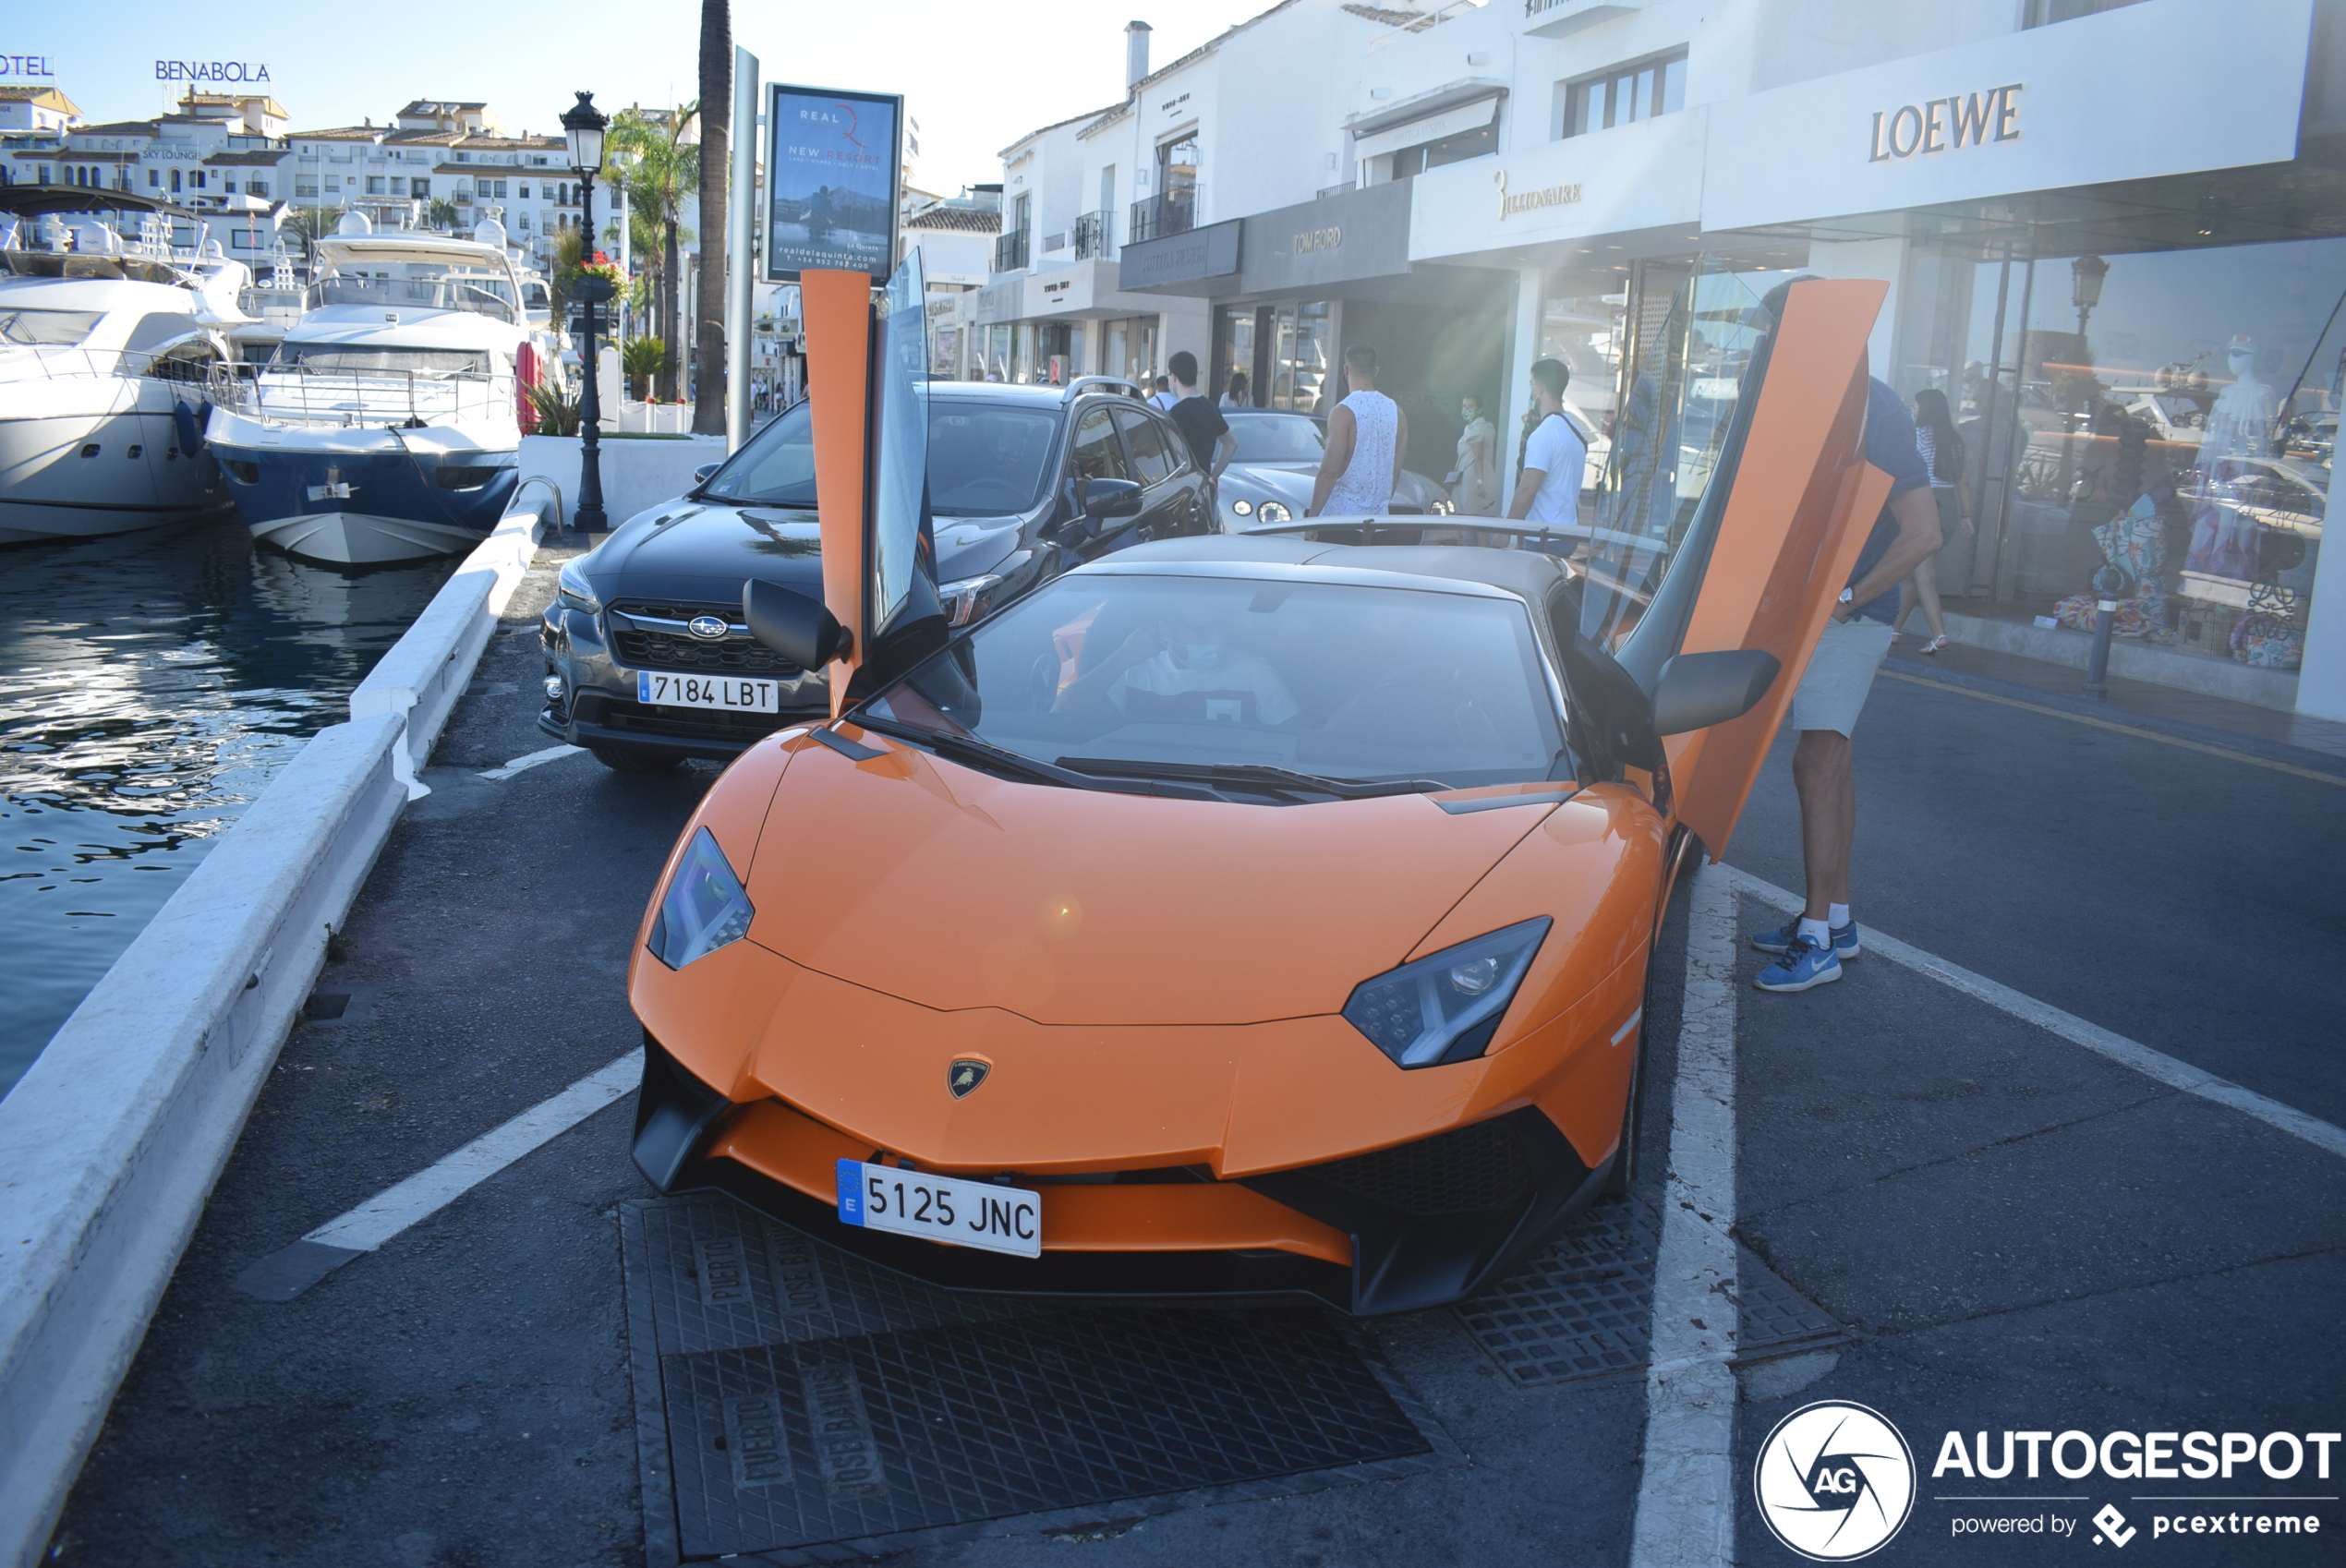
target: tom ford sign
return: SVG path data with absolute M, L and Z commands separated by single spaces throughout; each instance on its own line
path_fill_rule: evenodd
M 2020 139 L 2018 98 L 2026 84 L 2013 82 L 1981 92 L 1931 99 L 1873 114 L 1870 163 L 1880 163 L 1980 146 L 1990 141 L 2006 143 Z

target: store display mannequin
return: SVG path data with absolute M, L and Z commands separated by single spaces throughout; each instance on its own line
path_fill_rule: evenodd
M 2246 465 L 2241 460 L 2264 456 L 2278 412 L 2278 394 L 2255 373 L 2255 344 L 2244 336 L 2235 336 L 2226 347 L 2226 362 L 2231 379 L 2208 414 L 2197 460 L 2198 490 L 2187 570 L 2245 581 L 2256 576 L 2257 547 L 2254 521 L 2219 500 L 2222 485 L 2242 475 Z

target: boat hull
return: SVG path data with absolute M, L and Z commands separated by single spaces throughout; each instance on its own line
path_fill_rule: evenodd
M 269 425 L 216 409 L 210 441 L 226 476 L 226 488 L 255 538 L 303 560 L 339 565 L 367 565 L 427 559 L 469 549 L 494 528 L 516 486 L 515 449 L 470 445 L 460 432 L 434 427 L 412 430 L 318 429 Z
M 221 476 L 209 452 L 182 452 L 173 407 L 176 387 L 131 378 L 58 379 L 7 389 L 0 398 L 0 545 L 106 537 L 191 520 L 227 501 Z

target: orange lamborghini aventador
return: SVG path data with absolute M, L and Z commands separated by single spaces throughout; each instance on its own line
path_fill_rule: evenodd
M 1888 487 L 1860 458 L 1867 340 L 1881 284 L 1803 281 L 1766 308 L 1741 277 L 1705 271 L 1690 282 L 1626 399 L 1593 539 L 1572 563 L 1487 523 L 1506 548 L 1450 543 L 1377 519 L 1316 520 L 1264 535 L 1168 540 L 1106 557 L 949 635 L 927 584 L 920 280 L 901 273 L 877 312 L 862 274 L 809 274 L 804 284 L 824 538 L 824 602 L 754 582 L 745 607 L 754 633 L 804 668 L 832 664 L 833 721 L 773 736 L 730 765 L 681 837 L 645 921 L 629 983 L 647 1050 L 634 1153 L 655 1187 L 716 1186 L 829 1243 L 952 1287 L 1167 1297 L 1306 1291 L 1360 1314 L 1421 1308 L 1473 1292 L 1624 1173 L 1651 948 L 1683 846 L 1722 850 L 1808 654 Z

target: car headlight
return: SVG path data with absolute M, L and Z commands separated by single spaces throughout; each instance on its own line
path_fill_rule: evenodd
M 1239 500 L 1232 502 L 1231 510 L 1234 514 L 1242 518 L 1251 516 L 1254 511 L 1253 503 L 1245 500 Z
M 755 912 L 740 882 L 707 827 L 697 829 L 662 896 L 648 944 L 650 951 L 671 969 L 680 970 L 691 962 L 745 936 Z
M 1392 970 L 1354 988 L 1342 1015 L 1401 1067 L 1411 1068 L 1468 1060 L 1484 1052 L 1553 921 L 1541 917 L 1495 931 Z
M 1273 524 L 1282 524 L 1290 520 L 1292 513 L 1285 504 L 1275 501 L 1263 502 L 1258 509 L 1258 515 L 1263 522 Z
M 563 563 L 558 575 L 558 598 L 567 607 L 590 614 L 598 613 L 600 609 L 599 601 L 580 565 L 585 558 L 581 557 Z
M 937 594 L 950 626 L 967 625 L 989 611 L 1004 579 L 1001 575 L 989 573 L 939 585 Z

